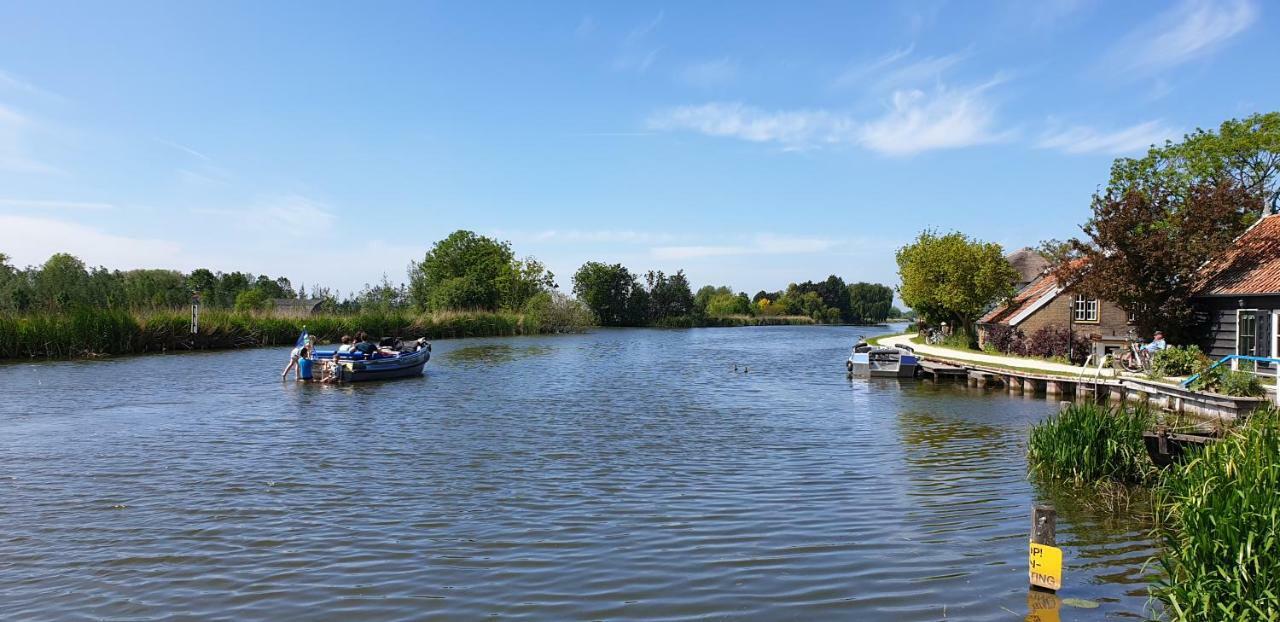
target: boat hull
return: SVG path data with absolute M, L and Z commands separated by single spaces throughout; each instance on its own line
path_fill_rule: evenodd
M 847 365 L 848 371 L 853 375 L 859 377 L 882 377 L 911 378 L 915 376 L 919 361 L 916 355 L 904 352 L 892 355 L 881 353 L 858 352 L 853 354 L 849 359 Z
M 425 344 L 413 351 L 402 352 L 395 356 L 379 356 L 372 358 L 365 358 L 358 354 L 337 354 L 339 369 L 338 367 L 337 380 L 342 383 L 384 380 L 421 376 L 426 364 L 430 359 L 431 353 L 430 344 Z M 316 357 L 321 360 L 326 360 L 335 356 L 333 352 L 316 351 Z

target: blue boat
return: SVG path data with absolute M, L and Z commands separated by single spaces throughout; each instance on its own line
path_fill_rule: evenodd
M 356 382 L 422 376 L 424 365 L 429 361 L 431 353 L 431 344 L 424 339 L 407 341 L 394 338 L 382 340 L 378 354 L 367 356 L 361 353 L 337 353 L 337 378 L 338 382 Z M 336 350 L 316 350 L 314 355 L 317 362 L 334 360 Z

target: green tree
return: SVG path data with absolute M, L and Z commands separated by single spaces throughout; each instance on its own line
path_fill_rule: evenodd
M 233 308 L 237 311 L 260 311 L 270 308 L 271 300 L 267 293 L 260 289 L 252 288 L 240 292 L 236 297 Z
M 977 241 L 957 232 L 940 235 L 931 230 L 924 230 L 913 243 L 898 249 L 896 256 L 901 284 L 899 291 L 903 302 L 921 313 L 931 322 L 948 321 L 966 331 L 972 344 L 976 343 L 975 321 L 993 303 L 1011 296 L 1017 272 L 1006 260 L 999 244 Z
M 890 287 L 883 285 L 863 282 L 859 282 L 848 286 L 848 294 L 852 317 L 850 321 L 857 323 L 881 323 L 891 316 L 894 310 L 892 306 L 893 298 L 893 291 Z
M 1113 163 L 1110 180 L 1105 194 L 1117 201 L 1131 190 L 1142 191 L 1160 203 L 1184 201 L 1188 199 L 1193 186 L 1207 187 L 1233 184 L 1259 200 L 1249 202 L 1254 216 L 1260 216 L 1268 210 L 1275 211 L 1280 207 L 1280 112 L 1257 113 L 1244 119 L 1233 119 L 1223 122 L 1217 131 L 1200 129 L 1184 136 L 1182 142 L 1167 141 L 1163 146 L 1152 147 L 1143 158 L 1120 158 Z M 1163 197 L 1153 196 L 1156 192 L 1168 195 Z
M 498 285 L 502 307 L 515 311 L 523 309 L 529 300 L 539 293 L 548 293 L 557 287 L 553 274 L 537 259 L 531 257 L 521 260 L 513 261 L 509 270 L 499 277 Z
M 731 315 L 742 315 L 751 313 L 751 303 L 745 294 L 737 295 L 730 293 L 716 293 L 708 302 L 706 309 L 706 315 L 713 317 L 719 317 Z
M 87 304 L 89 295 L 89 272 L 81 260 L 69 254 L 57 253 L 50 257 L 35 275 L 35 293 L 41 307 L 51 310 L 64 310 L 78 305 Z
M 722 294 L 729 295 L 733 294 L 732 288 L 725 286 L 717 286 L 707 285 L 698 289 L 694 296 L 694 309 L 695 313 L 708 314 L 707 310 L 708 304 L 712 298 Z
M 501 302 L 500 280 L 508 277 L 514 257 L 509 244 L 479 235 L 471 231 L 459 230 L 433 245 L 420 263 L 412 263 L 409 272 L 409 289 L 410 299 L 416 307 L 423 310 L 466 309 L 497 310 Z
M 668 278 L 662 271 L 655 272 L 651 271 L 646 274 L 646 281 L 648 288 L 649 309 L 648 318 L 651 322 L 671 318 L 689 317 L 693 313 L 695 306 L 694 297 L 686 276 L 681 270 Z
M 633 326 L 645 323 L 648 300 L 647 294 L 634 275 L 620 264 L 609 265 L 597 262 L 586 262 L 573 276 L 573 291 L 604 326 Z

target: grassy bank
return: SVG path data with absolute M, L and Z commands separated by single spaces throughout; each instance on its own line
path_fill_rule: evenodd
M 109 310 L 84 309 L 77 311 L 55 314 L 0 315 L 0 358 L 54 358 L 151 353 L 170 351 L 241 348 L 292 344 L 304 327 L 322 342 L 336 341 L 341 335 L 363 330 L 374 336 L 412 336 L 432 339 L 485 336 L 502 336 L 553 332 L 553 327 L 545 327 L 521 314 L 497 312 L 451 312 L 428 314 L 401 312 L 309 316 L 304 318 L 276 316 L 270 313 L 250 313 L 212 310 L 201 311 L 199 333 L 191 335 L 189 313 L 176 311 L 136 312 Z
M 1165 618 L 1178 622 L 1207 621 L 1280 620 L 1280 508 L 1274 499 L 1280 485 L 1280 412 L 1273 408 L 1257 412 L 1219 442 L 1199 450 L 1187 460 L 1157 473 L 1147 456 L 1140 434 L 1155 422 L 1144 409 L 1074 405 L 1032 428 L 1028 449 L 1029 469 L 1033 475 L 1074 485 L 1078 495 L 1111 494 L 1122 487 L 1150 493 L 1155 517 L 1155 535 L 1162 546 L 1157 558 L 1163 572 L 1150 591 L 1164 605 Z

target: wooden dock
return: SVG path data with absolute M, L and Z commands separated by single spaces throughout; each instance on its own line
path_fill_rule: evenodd
M 1240 398 L 1194 391 L 1182 387 L 1140 378 L 1104 376 L 1086 372 L 1075 377 L 1028 370 L 1002 368 L 965 361 L 919 354 L 920 360 L 918 367 L 919 375 L 934 380 L 964 380 L 970 387 L 1003 389 L 1009 393 L 1036 396 L 1043 395 L 1047 399 L 1073 398 L 1077 400 L 1118 403 L 1127 402 L 1145 402 L 1154 407 L 1211 419 L 1235 420 L 1266 404 L 1268 398 Z

